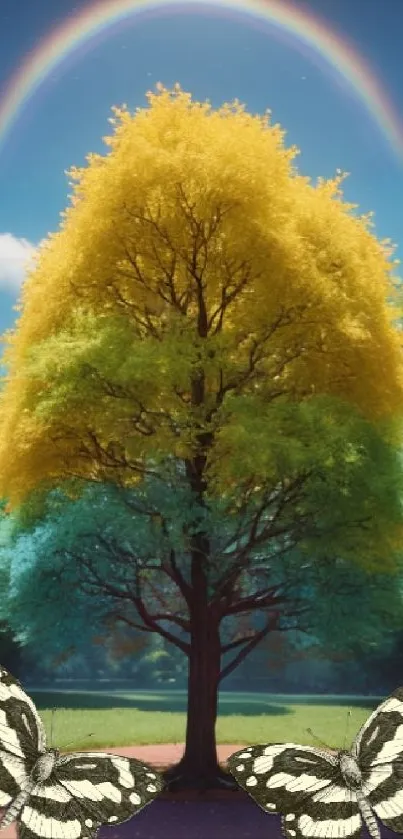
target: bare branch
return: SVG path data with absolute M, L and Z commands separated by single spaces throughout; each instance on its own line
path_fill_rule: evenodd
M 158 632 L 160 635 L 183 651 L 186 655 L 190 654 L 191 647 L 190 644 L 183 641 L 161 626 L 157 624 L 155 619 L 148 612 L 140 596 L 135 598 L 134 600 L 137 610 L 145 625 L 154 631 Z
M 216 598 L 221 599 L 225 591 L 231 589 L 240 575 L 249 565 L 251 552 L 256 548 L 280 537 L 286 535 L 293 539 L 289 522 L 282 526 L 278 522 L 286 507 L 291 506 L 295 509 L 295 504 L 312 472 L 307 471 L 298 476 L 285 487 L 283 483 L 275 493 L 268 491 L 263 494 L 263 498 L 247 528 L 247 532 L 244 536 L 239 529 L 235 539 L 233 535 L 228 538 L 229 545 L 242 540 L 242 547 L 237 546 L 232 550 L 226 549 L 224 554 L 225 562 L 231 564 L 215 583 Z M 295 516 L 292 528 L 294 532 L 294 544 L 303 534 L 303 523 L 306 519 L 302 513 Z M 274 501 L 276 506 L 275 512 L 270 514 Z
M 255 593 L 252 595 L 241 598 L 236 602 L 228 606 L 225 610 L 224 617 L 228 616 L 240 614 L 258 609 L 263 611 L 267 609 L 287 602 L 287 598 L 275 595 L 276 588 L 272 588 L 263 593 Z
M 274 611 L 268 615 L 268 617 L 264 627 L 258 631 L 254 635 L 233 658 L 230 662 L 221 669 L 219 680 L 220 682 L 234 670 L 239 664 L 271 631 L 278 631 L 280 618 L 281 616 L 279 611 Z

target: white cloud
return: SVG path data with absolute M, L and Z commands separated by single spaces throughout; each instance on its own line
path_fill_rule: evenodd
M 0 233 L 0 290 L 5 290 L 14 292 L 18 292 L 25 277 L 27 268 L 32 261 L 36 248 L 33 244 L 24 238 L 18 238 L 10 233 Z

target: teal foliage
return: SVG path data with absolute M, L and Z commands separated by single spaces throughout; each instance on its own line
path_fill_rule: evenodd
M 142 595 L 151 611 L 159 604 L 152 592 L 155 588 L 169 613 L 187 617 L 186 609 L 174 584 L 161 570 L 164 559 L 173 547 L 183 575 L 188 581 L 190 568 L 186 538 L 198 519 L 210 534 L 211 558 L 208 569 L 210 597 L 214 597 L 217 580 L 234 562 L 231 545 L 241 524 L 241 515 L 227 517 L 224 502 L 213 507 L 196 507 L 180 474 L 170 474 L 167 466 L 165 483 L 150 478 L 134 490 L 124 490 L 112 485 L 94 484 L 86 487 L 79 498 L 67 498 L 59 491 L 47 497 L 39 516 L 37 507 L 20 511 L 19 516 L 3 516 L 0 525 L 0 577 L 3 595 L 0 606 L 0 619 L 7 620 L 19 642 L 28 648 L 56 654 L 82 648 L 97 635 L 107 634 L 120 617 L 130 633 L 130 624 L 142 625 L 135 603 L 141 577 Z M 272 540 L 269 547 L 260 547 L 250 551 L 246 568 L 239 578 L 232 598 L 245 597 L 263 589 L 273 588 L 283 599 L 280 628 L 289 632 L 296 647 L 317 647 L 331 654 L 336 649 L 369 651 L 379 643 L 387 643 L 392 634 L 403 625 L 401 574 L 369 571 L 358 564 L 333 555 L 331 549 L 313 552 L 291 547 L 285 551 L 282 540 Z M 233 639 L 239 630 L 238 617 L 227 617 L 222 622 L 222 643 Z M 267 613 L 258 606 L 251 610 L 250 623 L 253 631 L 262 627 Z M 95 569 L 96 579 L 87 572 Z

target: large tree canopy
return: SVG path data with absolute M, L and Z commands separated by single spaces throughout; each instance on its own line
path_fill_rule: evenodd
M 156 632 L 182 652 L 189 653 L 190 612 L 171 573 L 170 552 L 174 550 L 183 579 L 190 584 L 189 566 L 183 534 L 192 514 L 190 502 L 178 487 L 167 488 L 147 482 L 147 493 L 97 484 L 89 485 L 77 500 L 47 497 L 46 510 L 40 521 L 30 522 L 32 511 L 0 519 L 0 566 L 2 573 L 0 616 L 32 654 L 69 655 L 95 638 L 108 644 L 113 631 L 114 648 L 119 645 L 121 629 L 128 654 L 139 649 L 138 629 L 151 636 Z M 321 542 L 321 557 L 297 549 L 280 552 L 262 547 L 249 552 L 248 565 L 228 603 L 223 605 L 220 632 L 222 658 L 220 680 L 231 673 L 248 652 L 267 636 L 265 617 L 270 616 L 275 605 L 281 616 L 275 628 L 290 638 L 291 645 L 312 647 L 325 655 L 367 651 L 386 642 L 388 633 L 403 626 L 401 574 L 375 573 L 331 554 L 332 546 Z M 210 573 L 224 570 L 223 547 L 237 536 L 217 514 L 208 522 L 211 545 Z M 211 599 L 219 592 L 211 579 Z
M 168 536 L 172 517 L 178 540 L 166 551 L 157 550 L 158 587 L 168 578 L 188 616 L 189 690 L 187 740 L 183 768 L 206 781 L 216 770 L 214 731 L 222 650 L 220 632 L 224 618 L 255 609 L 263 614 L 263 632 L 279 629 L 284 605 L 277 567 L 295 549 L 320 565 L 328 558 L 361 562 L 363 569 L 392 570 L 402 531 L 401 464 L 393 445 L 398 441 L 403 379 L 390 246 L 375 239 L 368 219 L 358 217 L 341 196 L 341 176 L 313 185 L 292 166 L 297 150 L 284 148 L 283 132 L 266 117 L 250 116 L 236 103 L 215 111 L 176 88 L 172 93 L 161 87 L 135 115 L 117 109 L 107 156 L 91 155 L 84 170 L 72 170 L 75 193 L 60 230 L 40 248 L 36 265 L 23 287 L 19 325 L 8 338 L 8 377 L 1 395 L 0 490 L 13 509 L 60 486 L 77 496 L 88 481 L 144 492 L 146 478 L 173 489 L 184 494 L 181 516 L 161 506 L 159 528 Z M 257 552 L 268 559 L 263 590 L 245 585 Z M 132 539 L 142 530 L 135 517 Z M 142 513 L 147 523 L 151 513 L 147 504 Z M 121 573 L 133 565 L 122 560 Z
M 108 140 L 109 156 L 90 155 L 86 169 L 73 169 L 74 197 L 59 233 L 50 237 L 40 249 L 37 265 L 23 286 L 19 326 L 10 339 L 6 359 L 11 373 L 3 394 L 0 470 L 2 492 L 13 501 L 21 500 L 42 478 L 52 483 L 72 471 L 90 477 L 115 477 L 117 468 L 125 482 L 141 477 L 145 455 L 168 454 L 191 458 L 199 447 L 200 432 L 214 436 L 208 450 L 209 465 L 223 484 L 226 476 L 222 455 L 229 464 L 245 424 L 245 398 L 252 413 L 280 398 L 292 402 L 324 393 L 343 398 L 371 418 L 387 417 L 402 405 L 400 338 L 391 324 L 397 312 L 386 302 L 393 294 L 389 253 L 370 232 L 368 220 L 354 216 L 340 194 L 340 177 L 313 185 L 292 168 L 296 150 L 284 148 L 281 128 L 269 125 L 267 117 L 252 117 L 236 104 L 215 112 L 182 92 L 149 95 L 150 107 L 132 116 L 125 110 L 116 111 L 115 132 Z M 252 470 L 260 461 L 259 447 L 250 453 Z

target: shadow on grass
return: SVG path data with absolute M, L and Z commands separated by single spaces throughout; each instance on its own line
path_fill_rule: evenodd
M 83 709 L 99 709 L 124 708 L 148 712 L 186 713 L 187 705 L 187 696 L 185 691 L 168 691 L 159 693 L 150 691 L 115 691 L 103 692 L 55 690 L 37 691 L 33 690 L 29 692 L 39 710 L 52 708 Z M 245 717 L 262 715 L 283 716 L 292 713 L 290 706 L 299 704 L 312 706 L 316 705 L 357 707 L 373 710 L 378 704 L 380 699 L 371 697 L 331 696 L 274 696 L 259 694 L 244 694 L 228 692 L 220 695 L 219 710 L 220 716 L 240 715 Z
M 147 712 L 159 712 L 186 713 L 187 707 L 187 701 L 186 694 L 180 695 L 161 695 L 141 696 L 137 693 L 132 695 L 115 693 L 57 692 L 42 692 L 36 694 L 33 690 L 30 694 L 39 710 L 54 708 L 83 709 L 101 709 L 124 708 Z M 234 715 L 253 716 L 261 714 L 276 715 L 286 715 L 290 712 L 286 705 L 272 703 L 263 699 L 256 702 L 243 701 L 228 703 L 220 702 L 219 711 L 222 716 Z

